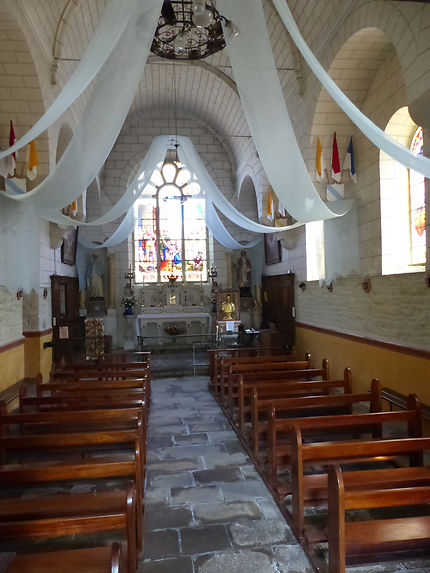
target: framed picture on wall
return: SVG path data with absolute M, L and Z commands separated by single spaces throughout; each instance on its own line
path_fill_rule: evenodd
M 76 254 L 77 242 L 78 228 L 70 227 L 65 232 L 63 237 L 63 241 L 61 247 L 61 262 L 70 265 L 74 265 L 76 261 Z
M 281 247 L 280 242 L 277 238 L 275 233 L 264 234 L 265 254 L 265 261 L 268 265 L 277 263 L 281 262 Z

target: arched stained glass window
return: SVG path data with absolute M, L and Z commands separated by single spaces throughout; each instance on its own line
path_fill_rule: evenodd
M 198 182 L 191 180 L 191 175 L 176 159 L 168 161 L 169 151 L 166 160 L 160 168 L 154 171 L 151 182 L 144 191 L 142 198 L 138 199 L 135 204 L 136 214 L 136 222 L 134 235 L 136 283 L 168 282 L 173 276 L 177 281 L 198 282 L 207 280 L 207 232 L 205 220 L 205 201 Z
M 412 265 L 421 265 L 425 264 L 426 256 L 426 241 L 425 218 L 425 189 L 424 176 L 410 169 L 409 174 L 409 199 L 410 209 L 409 207 L 411 262 Z M 423 151 L 423 131 L 420 126 L 414 134 L 410 147 L 411 151 L 416 155 L 422 155 Z

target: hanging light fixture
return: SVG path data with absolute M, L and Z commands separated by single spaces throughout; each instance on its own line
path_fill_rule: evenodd
M 201 187 L 193 177 L 190 171 L 179 161 L 178 154 L 178 148 L 177 103 L 176 67 L 173 63 L 172 87 L 175 134 L 169 142 L 170 147 L 167 151 L 163 163 L 158 165 L 154 171 L 148 184 L 146 193 L 160 192 L 160 197 L 165 201 L 169 199 L 178 199 L 183 203 L 188 197 L 198 195 L 201 191 Z
M 226 44 L 223 32 L 222 22 L 229 39 L 239 34 L 237 27 L 218 12 L 215 5 L 215 0 L 164 0 L 161 13 L 152 44 L 151 51 L 161 57 L 170 59 L 195 60 L 204 58 L 222 50 Z

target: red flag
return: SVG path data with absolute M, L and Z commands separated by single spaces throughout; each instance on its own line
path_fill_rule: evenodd
M 16 153 L 14 152 L 8 156 L 8 168 L 9 174 L 13 176 L 15 175 L 16 161 Z M 14 145 L 15 141 L 15 134 L 12 120 L 10 121 L 10 125 L 9 146 L 10 146 Z
M 331 175 L 332 179 L 338 183 L 341 181 L 341 177 L 342 173 L 340 166 L 339 154 L 336 136 L 336 132 L 334 132 L 332 151 L 331 166 L 332 166 Z

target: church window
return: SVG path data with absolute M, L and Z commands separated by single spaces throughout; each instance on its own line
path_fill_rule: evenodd
M 136 283 L 167 283 L 173 277 L 179 282 L 205 282 L 207 278 L 207 233 L 205 219 L 205 200 L 197 182 L 191 180 L 191 174 L 176 160 L 168 163 L 167 159 L 160 170 L 156 169 L 141 198 L 135 202 L 136 221 L 134 233 L 135 265 Z
M 424 176 L 416 171 L 409 170 L 409 213 L 411 261 L 410 265 L 424 265 L 426 257 L 426 241 L 425 218 L 425 189 Z M 417 155 L 422 155 L 423 151 L 423 132 L 420 126 L 413 136 L 410 148 L 413 153 Z
M 381 220 L 382 275 L 417 272 L 422 272 L 425 268 L 426 248 L 424 185 L 424 180 L 423 176 L 397 162 L 380 150 L 380 198 Z M 414 124 L 407 107 L 402 107 L 392 116 L 385 129 L 388 135 L 417 154 L 422 154 L 423 144 L 423 133 L 421 128 Z

